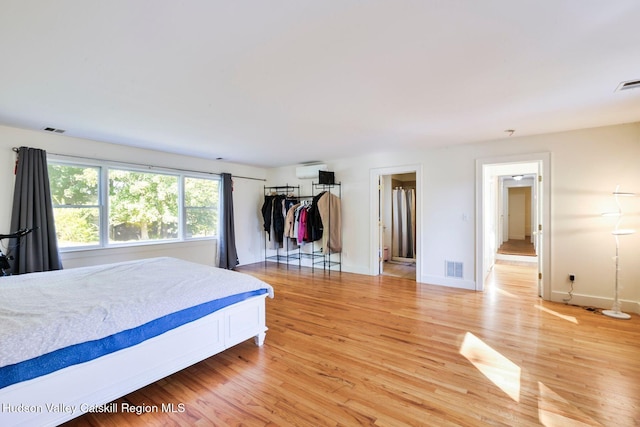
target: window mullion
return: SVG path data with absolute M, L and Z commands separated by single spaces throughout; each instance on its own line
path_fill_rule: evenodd
M 178 182 L 178 235 L 181 240 L 186 240 L 186 218 L 185 195 L 185 189 L 184 191 L 185 183 L 185 175 L 180 175 Z
M 109 169 L 106 167 L 100 167 L 99 193 L 100 197 L 100 203 L 101 207 L 100 212 L 100 246 L 104 247 L 108 246 L 109 220 L 109 205 L 108 201 L 109 197 Z

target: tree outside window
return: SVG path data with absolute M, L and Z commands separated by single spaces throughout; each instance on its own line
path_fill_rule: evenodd
M 99 200 L 99 185 L 100 167 L 73 166 L 58 164 L 49 164 L 48 169 L 55 221 L 58 243 L 60 247 L 88 246 L 100 245 L 100 215 L 101 209 Z
M 178 238 L 178 176 L 113 169 L 109 169 L 109 242 L 123 242 L 174 239 Z
M 185 200 L 186 234 L 188 238 L 207 237 L 217 235 L 218 226 L 219 184 L 219 180 L 203 179 L 198 178 L 186 177 L 184 187 Z

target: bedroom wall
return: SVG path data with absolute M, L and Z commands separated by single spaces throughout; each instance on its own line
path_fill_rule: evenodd
M 422 169 L 422 191 L 418 198 L 422 224 L 420 262 L 420 282 L 448 285 L 444 272 L 444 260 L 460 261 L 465 265 L 463 283 L 473 285 L 475 278 L 475 160 L 482 158 L 546 152 L 551 153 L 551 298 L 557 302 L 566 297 L 569 287 L 568 274 L 576 274 L 573 303 L 609 308 L 613 294 L 614 266 L 612 260 L 615 249 L 610 230 L 614 225 L 610 219 L 601 217 L 600 213 L 615 209 L 611 193 L 618 183 L 625 190 L 640 193 L 640 123 L 526 137 L 518 137 L 446 148 L 372 154 L 355 158 L 323 159 L 343 184 L 343 271 L 371 274 L 370 169 L 417 165 Z M 263 200 L 263 185 L 301 184 L 303 194 L 311 194 L 311 180 L 297 180 L 294 166 L 268 170 L 153 151 L 130 148 L 83 139 L 0 126 L 0 196 L 5 202 L 0 208 L 0 232 L 9 231 L 13 186 L 14 154 L 10 148 L 23 145 L 45 149 L 49 152 L 120 161 L 143 158 L 149 164 L 188 169 L 207 170 L 268 179 L 267 182 L 235 179 L 234 196 L 237 241 L 241 265 L 263 261 L 264 242 L 259 209 Z M 159 244 L 95 251 L 64 253 L 63 258 L 66 268 L 143 257 L 168 255 L 210 264 L 214 256 L 214 243 L 210 241 L 185 243 Z M 634 262 L 640 250 L 640 233 L 621 238 L 621 298 L 625 303 L 624 310 L 640 312 L 640 263 Z M 625 199 L 625 227 L 640 229 L 640 197 Z
M 145 164 L 175 168 L 219 173 L 228 172 L 234 175 L 263 179 L 267 176 L 265 169 L 166 153 L 150 150 L 138 149 L 67 136 L 0 126 L 0 200 L 5 201 L 0 207 L 0 233 L 9 232 L 11 209 L 13 197 L 15 153 L 11 149 L 15 147 L 25 146 L 44 149 L 51 153 L 125 162 L 137 162 L 143 159 Z M 214 264 L 216 248 L 216 240 L 201 240 L 188 242 L 148 244 L 118 248 L 64 252 L 62 256 L 64 268 L 69 268 L 110 262 L 159 256 L 171 256 L 210 265 Z M 236 224 L 236 238 L 239 257 L 241 264 L 250 264 L 262 260 L 261 225 L 258 213 L 255 207 L 260 202 L 263 192 L 264 181 L 234 178 L 234 212 Z
M 623 190 L 640 193 L 640 123 L 526 137 L 518 137 L 446 148 L 373 154 L 356 158 L 322 159 L 343 185 L 343 270 L 366 274 L 372 271 L 370 251 L 370 169 L 419 164 L 422 168 L 422 194 L 417 197 L 422 220 L 421 251 L 421 282 L 449 284 L 444 272 L 444 260 L 464 262 L 464 283 L 475 283 L 475 159 L 546 152 L 551 153 L 551 279 L 552 300 L 559 301 L 566 297 L 570 286 L 567 275 L 574 274 L 576 278 L 572 303 L 610 308 L 613 295 L 615 243 L 609 231 L 615 224 L 599 214 L 615 208 L 611 194 L 617 184 L 621 184 Z M 620 294 L 625 309 L 640 313 L 640 263 L 635 262 L 640 249 L 640 233 L 624 237 L 621 243 L 621 281 L 624 285 Z M 269 170 L 267 185 L 298 184 L 310 187 L 310 181 L 295 179 L 295 166 Z M 625 199 L 625 227 L 640 229 L 640 197 Z

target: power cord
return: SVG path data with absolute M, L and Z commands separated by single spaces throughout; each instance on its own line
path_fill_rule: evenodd
M 574 275 L 570 275 L 569 277 L 571 284 L 570 289 L 568 293 L 569 298 L 564 298 L 563 300 L 567 305 L 571 300 L 574 287 L 575 276 Z

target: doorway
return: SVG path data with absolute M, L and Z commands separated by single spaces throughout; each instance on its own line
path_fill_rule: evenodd
M 534 236 L 536 227 L 537 210 L 535 194 L 536 182 L 536 174 L 505 175 L 499 177 L 499 197 L 498 206 L 502 228 L 498 234 L 496 261 L 516 261 L 526 263 L 538 263 Z M 516 169 L 525 170 L 525 166 Z
M 372 169 L 370 175 L 371 201 L 371 240 L 372 244 L 370 269 L 372 275 L 391 275 L 420 281 L 421 223 L 420 214 L 422 201 L 421 196 L 421 165 L 408 165 L 404 166 Z
M 383 230 L 383 260 L 381 274 L 391 276 L 415 279 L 416 247 L 416 176 L 415 172 L 387 175 L 380 177 L 383 183 L 382 188 L 383 196 L 381 197 Z
M 528 175 L 532 177 L 531 216 L 531 240 L 535 248 L 538 277 L 537 293 L 544 299 L 550 299 L 550 244 L 548 235 L 550 216 L 550 178 L 549 153 L 536 154 L 485 159 L 477 159 L 476 167 L 476 290 L 485 290 L 485 281 L 498 260 L 498 249 L 504 241 L 509 241 L 508 191 L 505 185 L 505 177 L 513 177 L 521 175 Z M 526 223 L 524 232 L 520 229 L 518 236 L 526 236 Z

